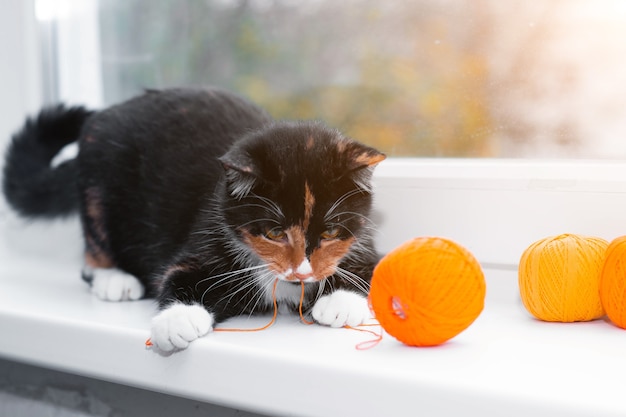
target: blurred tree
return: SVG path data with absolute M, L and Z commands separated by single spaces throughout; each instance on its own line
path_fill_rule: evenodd
M 509 21 L 516 21 L 537 9 L 520 1 L 513 16 L 495 0 L 450 2 L 441 0 L 383 2 L 370 0 L 295 2 L 287 0 L 109 0 L 101 3 L 102 39 L 106 101 L 115 102 L 135 94 L 143 88 L 182 85 L 216 85 L 238 91 L 265 107 L 278 119 L 321 119 L 350 135 L 396 156 L 494 156 L 500 151 L 496 133 L 511 127 L 524 131 L 524 123 L 510 121 L 512 105 L 507 95 L 525 82 L 517 74 L 518 66 L 506 71 L 494 71 L 501 58 L 493 56 L 495 37 L 500 36 L 494 28 Z M 529 67 L 540 50 L 526 47 L 533 39 L 514 38 L 506 41 L 513 46 L 510 59 Z M 532 18 L 540 26 L 541 20 Z

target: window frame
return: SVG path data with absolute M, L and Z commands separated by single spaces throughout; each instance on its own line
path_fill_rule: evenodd
M 484 266 L 499 269 L 516 269 L 522 253 L 532 243 L 545 237 L 569 233 L 600 237 L 609 241 L 626 233 L 626 221 L 623 214 L 626 207 L 626 164 L 615 161 L 475 159 L 392 159 L 382 163 L 375 175 L 375 195 L 376 209 L 380 213 L 376 221 L 380 230 L 379 249 L 385 252 L 416 236 L 440 236 L 450 238 L 467 247 Z

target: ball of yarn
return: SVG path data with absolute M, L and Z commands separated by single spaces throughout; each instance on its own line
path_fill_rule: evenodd
M 600 297 L 601 303 L 609 319 L 616 325 L 621 328 L 626 329 L 626 236 L 622 236 L 612 241 L 607 250 L 600 278 Z
M 403 343 L 413 346 L 433 346 L 441 344 L 454 337 L 467 328 L 479 315 L 483 309 L 486 290 L 484 275 L 479 264 L 469 251 L 452 241 L 436 237 L 423 237 L 408 241 L 383 257 L 376 267 L 372 278 L 370 294 L 370 303 L 375 316 L 385 331 Z
M 569 234 L 564 234 L 559 236 L 549 237 L 535 242 L 524 251 L 519 264 L 519 288 L 522 301 L 527 310 L 538 319 L 553 322 L 566 322 L 589 321 L 602 317 L 604 313 L 599 294 L 600 275 L 608 243 L 605 239 Z

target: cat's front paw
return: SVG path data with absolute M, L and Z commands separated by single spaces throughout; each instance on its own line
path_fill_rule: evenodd
M 137 300 L 143 297 L 145 290 L 143 284 L 134 276 L 115 268 L 107 269 L 102 269 L 98 268 L 91 271 L 91 283 L 92 293 L 102 300 L 109 301 L 128 301 Z
M 169 352 L 175 350 L 185 349 L 191 342 L 200 337 L 205 335 L 213 329 L 214 321 L 213 315 L 201 306 L 196 304 L 192 305 L 177 303 L 160 312 L 152 321 L 151 339 L 150 340 L 153 346 L 164 352 Z
M 363 323 L 369 319 L 371 315 L 366 298 L 360 295 L 350 291 L 338 290 L 328 295 L 321 297 L 315 304 L 312 311 L 312 316 L 318 323 L 332 327 L 357 326 Z

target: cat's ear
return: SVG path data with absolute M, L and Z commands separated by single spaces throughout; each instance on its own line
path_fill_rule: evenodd
M 386 159 L 386 155 L 373 148 L 352 140 L 347 140 L 339 145 L 340 150 L 347 162 L 346 165 L 349 171 L 357 171 L 366 168 L 374 168 L 379 163 Z
M 219 158 L 226 174 L 227 185 L 229 193 L 235 198 L 240 199 L 248 195 L 258 180 L 258 174 L 257 169 L 249 155 L 240 151 L 231 151 Z
M 352 140 L 348 140 L 340 142 L 338 148 L 344 159 L 347 170 L 347 174 L 352 180 L 356 186 L 366 191 L 371 192 L 371 179 L 373 171 L 376 165 L 386 159 L 386 155 L 373 148 Z

